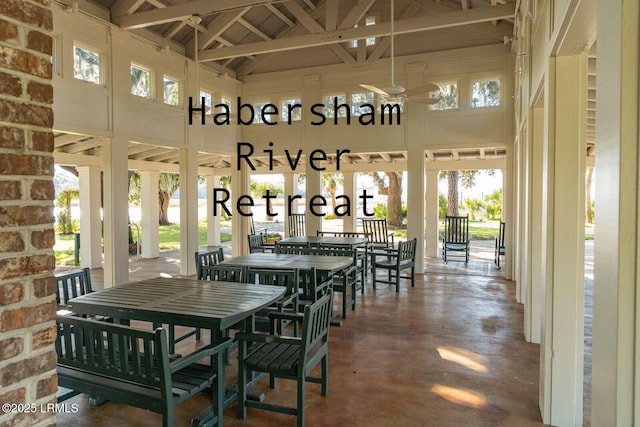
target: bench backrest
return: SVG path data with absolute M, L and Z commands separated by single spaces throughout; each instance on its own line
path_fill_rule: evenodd
M 210 266 L 203 266 L 202 269 L 203 277 L 198 279 L 200 280 L 223 281 L 241 283 L 244 279 L 244 267 L 239 266 L 217 265 Z
M 274 252 L 278 254 L 308 254 L 310 245 L 309 243 L 288 243 L 276 242 L 274 248 Z
M 327 236 L 342 237 L 355 238 L 359 237 L 368 238 L 368 234 L 359 232 L 346 232 L 326 231 L 317 231 L 317 236 Z
M 139 330 L 127 326 L 71 316 L 56 316 L 58 334 L 56 340 L 56 350 L 58 357 L 58 365 L 68 367 L 73 369 L 159 389 L 171 393 L 171 382 L 166 332 L 162 329 L 158 329 L 154 332 Z
M 445 243 L 468 243 L 469 239 L 468 228 L 468 216 L 449 216 L 447 215 L 445 219 L 445 230 L 443 239 Z
M 89 267 L 84 269 L 70 273 L 56 275 L 56 301 L 59 307 L 63 307 L 67 305 L 68 300 L 76 297 L 93 292 L 91 284 L 90 271 Z

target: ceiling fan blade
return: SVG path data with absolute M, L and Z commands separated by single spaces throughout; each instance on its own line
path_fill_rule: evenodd
M 439 90 L 441 88 L 437 85 L 432 83 L 429 83 L 429 84 L 419 87 L 407 90 L 405 93 L 409 96 L 416 95 L 426 95 L 430 93 L 431 92 Z
M 361 84 L 360 86 L 363 87 L 363 88 L 383 96 L 388 96 L 389 94 L 383 90 L 374 86 L 370 85 Z
M 407 99 L 409 102 L 414 103 L 424 104 L 431 105 L 437 104 L 439 101 L 438 99 L 430 98 L 411 97 Z

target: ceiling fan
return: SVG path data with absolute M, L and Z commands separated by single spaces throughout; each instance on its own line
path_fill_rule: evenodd
M 430 83 L 423 86 L 405 91 L 405 87 L 395 84 L 394 29 L 394 0 L 391 0 L 390 13 L 390 27 L 391 71 L 391 86 L 382 89 L 372 85 L 363 84 L 359 85 L 364 88 L 380 95 L 381 103 L 401 104 L 406 101 L 424 104 L 435 104 L 439 102 L 439 99 L 430 98 L 429 93 L 440 89 L 440 86 Z

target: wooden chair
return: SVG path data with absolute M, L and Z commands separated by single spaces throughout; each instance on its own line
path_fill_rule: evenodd
M 268 313 L 273 311 L 282 312 L 297 312 L 298 308 L 298 301 L 299 271 L 296 269 L 279 269 L 257 268 L 247 268 L 245 271 L 244 282 L 247 283 L 277 286 L 282 286 L 286 287 L 285 295 L 270 307 L 255 314 L 256 327 L 260 330 L 267 330 L 268 318 Z M 281 331 L 281 324 L 277 332 Z
M 373 250 L 386 248 L 394 246 L 394 235 L 388 231 L 387 223 L 386 219 L 381 219 L 361 218 L 364 234 L 368 235 L 370 248 Z
M 291 243 L 275 242 L 274 252 L 278 254 L 309 254 L 310 243 Z
M 410 279 L 412 288 L 415 286 L 415 260 L 417 239 L 415 238 L 405 242 L 399 242 L 397 249 L 389 249 L 384 253 L 373 253 L 372 266 L 373 288 L 376 289 L 376 282 L 395 284 L 396 288 L 396 292 L 399 292 L 400 283 L 400 279 Z M 378 269 L 386 269 L 388 272 L 388 280 L 381 280 L 376 278 L 376 273 Z M 410 275 L 401 276 L 401 271 L 411 268 Z
M 358 252 L 358 259 L 360 262 L 360 267 L 364 273 L 364 279 L 368 276 L 369 248 L 369 235 L 365 233 L 355 232 L 346 232 L 324 231 L 317 231 L 316 235 L 319 236 L 351 237 L 357 237 L 366 238 L 368 241 L 366 245 L 360 246 L 356 248 Z M 362 293 L 364 293 L 364 286 L 361 286 Z
M 195 259 L 197 276 L 198 280 L 208 280 L 203 274 L 203 267 L 208 266 L 216 265 L 225 260 L 224 259 L 223 248 L 218 249 L 213 251 L 201 252 L 199 251 L 195 253 Z
M 356 310 L 356 297 L 359 286 L 364 286 L 362 282 L 358 283 L 357 277 L 360 272 L 357 263 L 357 251 L 348 246 L 340 245 L 323 245 L 320 247 L 311 249 L 310 253 L 316 255 L 352 257 L 353 261 L 351 266 L 334 274 L 332 278 L 333 282 L 332 287 L 333 290 L 342 294 L 342 317 L 347 318 L 347 308 L 351 307 L 352 310 Z M 321 277 L 325 280 L 329 277 Z
M 306 236 L 305 218 L 305 214 L 300 214 L 290 213 L 288 218 L 289 224 L 289 237 Z
M 329 328 L 332 311 L 332 299 L 333 293 L 330 289 L 327 294 L 311 305 L 305 306 L 304 314 L 287 314 L 275 313 L 271 315 L 274 321 L 283 318 L 298 321 L 302 320 L 302 338 L 273 335 L 239 333 L 236 337 L 239 343 L 238 374 L 239 387 L 238 398 L 239 404 L 238 408 L 239 418 L 246 419 L 248 407 L 294 415 L 297 417 L 297 427 L 304 427 L 305 415 L 305 382 L 321 383 L 321 395 L 326 396 L 328 392 L 328 356 Z M 261 372 L 268 373 L 270 377 L 270 387 L 275 388 L 276 377 L 297 381 L 297 404 L 295 408 L 263 402 L 247 400 L 248 385 L 247 380 L 249 372 Z M 321 377 L 311 377 L 310 373 L 319 362 L 321 366 Z
M 448 263 L 450 257 L 463 257 L 465 265 L 469 262 L 469 257 L 470 237 L 468 231 L 468 215 L 465 216 L 446 216 L 445 221 L 445 230 L 442 236 L 443 245 L 442 252 L 442 256 L 445 263 Z
M 274 249 L 272 245 L 267 245 L 261 234 L 249 234 L 248 237 L 249 253 L 261 253 L 270 252 Z
M 305 305 L 313 304 L 327 292 L 333 285 L 333 277 L 319 277 L 315 268 L 307 269 L 299 269 L 299 285 L 298 308 L 298 312 L 303 312 Z
M 67 309 L 67 303 L 70 299 L 93 292 L 91 284 L 90 269 L 88 268 L 83 268 L 82 270 L 69 273 L 61 274 L 55 276 L 56 280 L 56 300 L 59 310 L 63 310 Z
M 254 235 L 261 235 L 263 238 L 264 243 L 266 243 L 266 238 L 268 234 L 268 228 L 266 227 L 256 228 L 253 215 L 251 215 L 250 218 L 250 233 Z
M 505 237 L 505 222 L 500 221 L 499 230 L 499 235 L 495 237 L 495 243 L 494 262 L 497 269 L 501 269 L 500 262 L 500 256 L 505 256 L 505 245 L 504 241 Z

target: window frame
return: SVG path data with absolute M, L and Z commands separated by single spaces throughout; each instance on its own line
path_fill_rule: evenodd
M 293 103 L 298 103 L 302 105 L 302 99 L 301 95 L 287 95 L 283 96 L 280 96 L 278 106 L 280 110 L 278 120 L 283 123 L 288 123 L 288 117 L 284 117 L 284 113 L 288 112 L 287 105 L 291 104 L 290 100 L 295 102 Z M 291 124 L 302 121 L 302 117 L 303 113 L 302 108 L 296 108 L 297 112 L 301 118 L 295 119 L 291 118 Z M 290 101 L 286 104 L 283 104 L 284 101 Z
M 105 59 L 104 51 L 88 44 L 75 40 L 74 39 L 72 46 L 73 79 L 98 86 L 105 86 L 105 79 L 104 73 L 105 69 L 104 64 L 104 57 Z M 76 76 L 76 56 L 75 52 L 76 48 L 96 54 L 98 57 L 98 81 L 96 82 L 82 78 Z M 55 61 L 56 54 L 55 49 L 52 53 L 52 59 Z M 59 48 L 60 43 L 57 43 Z
M 502 88 L 502 83 L 501 78 L 494 75 L 487 76 L 476 77 L 469 79 L 469 106 L 471 110 L 492 109 L 497 109 L 501 107 L 503 103 Z M 473 97 L 474 93 L 473 84 L 482 82 L 487 83 L 493 81 L 497 81 L 499 86 L 498 103 L 497 105 L 484 105 L 474 106 L 474 99 Z
M 131 60 L 130 65 L 130 72 L 129 76 L 131 80 L 133 68 L 136 68 L 147 72 L 149 76 L 149 82 L 148 86 L 149 88 L 149 92 L 147 96 L 139 95 L 133 92 L 133 86 L 131 83 L 129 92 L 131 96 L 141 99 L 155 100 L 155 74 L 153 69 Z
M 456 111 L 460 111 L 461 102 L 460 101 L 460 81 L 456 79 L 457 80 L 449 80 L 436 82 L 432 82 L 436 85 L 440 87 L 450 85 L 456 85 L 456 107 L 437 109 L 439 108 L 434 108 L 438 103 L 429 105 L 429 112 L 433 112 L 438 113 Z M 433 97 L 433 92 L 430 92 L 430 97 Z
M 349 113 L 341 113 L 345 115 L 338 115 L 338 119 L 347 117 L 347 114 L 351 114 L 351 106 L 349 102 L 351 97 L 350 92 L 345 91 L 343 92 L 330 92 L 327 94 L 322 95 L 323 112 L 326 119 L 334 119 L 333 114 L 329 115 L 328 112 L 328 105 L 330 105 L 326 103 L 327 98 L 341 97 L 342 95 L 344 98 L 344 103 L 349 105 Z M 342 108 L 341 112 L 345 111 Z M 330 111 L 333 113 L 333 110 Z
M 174 77 L 169 74 L 163 74 L 162 85 L 163 92 L 162 95 L 163 101 L 163 105 L 174 107 L 182 107 L 182 81 Z M 167 80 L 171 81 L 175 83 L 178 91 L 177 102 L 176 104 L 168 103 L 166 97 L 166 82 Z

